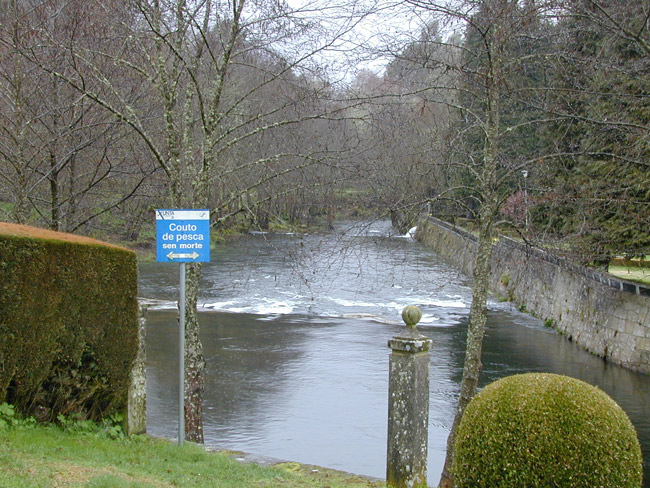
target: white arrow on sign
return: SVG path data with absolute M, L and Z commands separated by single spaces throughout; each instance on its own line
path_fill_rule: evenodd
M 193 253 L 175 253 L 171 252 L 165 256 L 167 257 L 167 258 L 171 260 L 178 259 L 196 259 L 200 256 L 199 255 L 195 250 Z

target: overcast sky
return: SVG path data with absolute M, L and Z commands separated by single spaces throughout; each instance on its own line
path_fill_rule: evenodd
M 335 77 L 343 76 L 349 81 L 359 70 L 368 69 L 380 74 L 390 59 L 390 53 L 387 47 L 394 49 L 398 46 L 417 36 L 425 19 L 419 17 L 412 7 L 401 1 L 384 0 L 380 1 L 362 0 L 288 0 L 288 4 L 295 9 L 295 14 L 302 18 L 318 22 L 322 35 L 317 39 L 312 39 L 304 44 L 302 48 L 309 46 L 313 49 L 316 44 L 324 49 L 318 54 L 317 59 L 327 64 Z

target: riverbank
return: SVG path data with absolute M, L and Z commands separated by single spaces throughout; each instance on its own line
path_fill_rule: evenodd
M 301 488 L 317 487 L 348 488 L 383 487 L 385 483 L 338 471 L 295 463 L 282 462 L 266 466 L 260 464 L 240 461 L 246 459 L 238 453 L 208 452 L 201 446 L 189 443 L 181 447 L 168 441 L 144 436 L 111 436 L 109 431 L 83 427 L 63 429 L 56 425 L 28 425 L 0 428 L 0 484 L 3 488 L 48 487 L 140 488 L 145 487 L 204 487 L 239 488 L 247 486 Z

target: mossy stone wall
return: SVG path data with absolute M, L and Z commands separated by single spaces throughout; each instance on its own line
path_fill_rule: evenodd
M 131 368 L 138 349 L 137 267 L 134 252 L 90 239 L 12 224 L 0 223 L 0 402 L 14 403 L 20 410 L 43 420 L 52 420 L 59 414 L 77 413 L 95 419 L 125 408 Z
M 650 297 L 645 295 L 647 289 L 574 265 L 545 252 L 500 236 L 493 249 L 490 286 L 494 293 L 511 301 L 521 308 L 536 316 L 585 349 L 612 362 L 636 371 L 650 373 Z M 419 221 L 416 239 L 431 247 L 442 258 L 471 277 L 477 247 L 476 238 L 468 232 L 434 218 L 430 217 Z

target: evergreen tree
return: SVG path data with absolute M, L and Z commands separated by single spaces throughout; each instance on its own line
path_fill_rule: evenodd
M 566 239 L 584 262 L 607 263 L 614 255 L 643 256 L 650 248 L 650 164 L 649 128 L 650 100 L 647 81 L 650 73 L 650 52 L 647 48 L 648 31 L 647 2 L 626 1 L 618 2 L 598 2 L 584 0 L 572 3 L 569 17 L 561 23 L 568 48 L 557 57 L 556 84 L 562 90 L 554 90 L 554 115 L 558 118 L 547 144 L 557 144 L 559 153 L 566 154 L 551 165 L 545 183 L 551 190 L 533 209 L 538 229 Z

